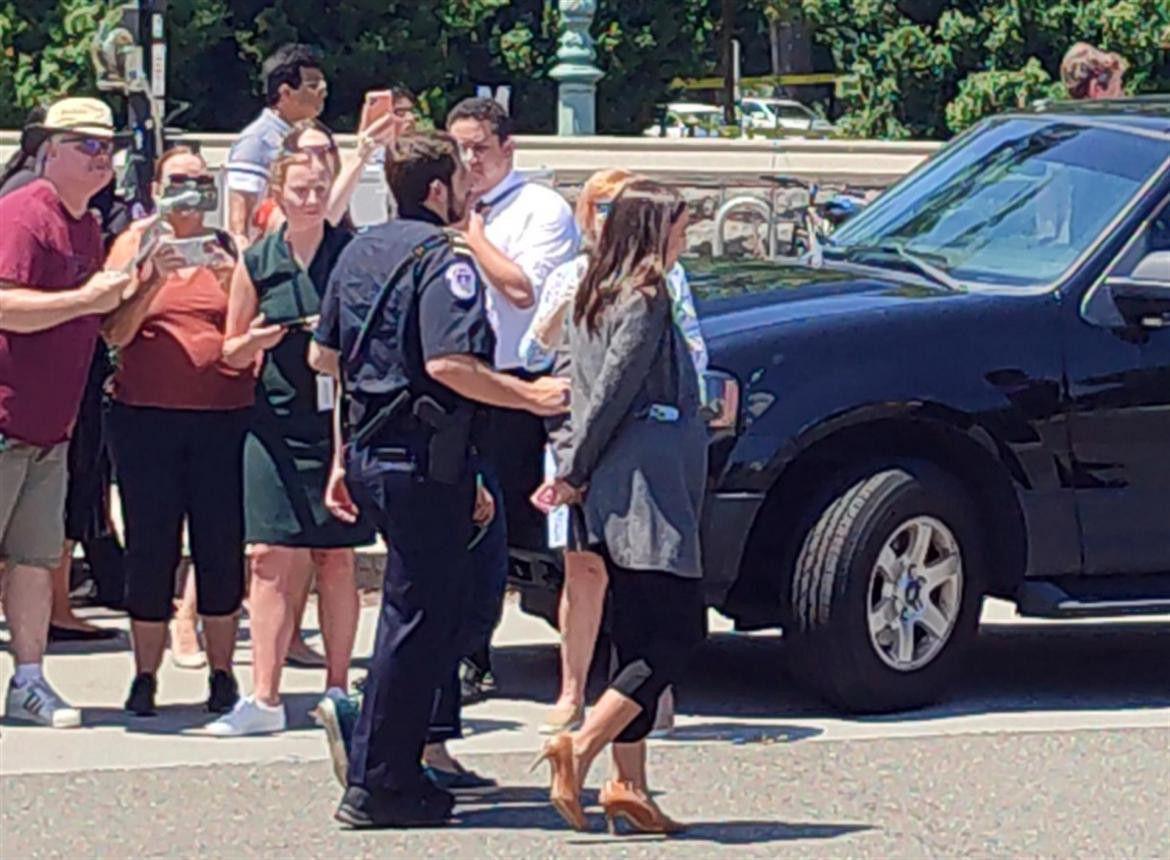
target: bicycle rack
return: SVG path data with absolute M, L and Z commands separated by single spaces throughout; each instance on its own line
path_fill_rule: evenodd
M 740 195 L 729 200 L 718 209 L 715 216 L 715 232 L 712 244 L 712 254 L 714 258 L 723 257 L 725 250 L 724 228 L 731 212 L 740 208 L 752 209 L 762 214 L 767 226 L 768 257 L 774 259 L 777 254 L 777 232 L 774 217 L 774 207 L 765 201 L 751 195 Z

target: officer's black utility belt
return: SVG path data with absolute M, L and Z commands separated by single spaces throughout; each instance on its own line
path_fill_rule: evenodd
M 457 483 L 464 474 L 470 449 L 474 410 L 469 404 L 449 410 L 430 395 L 403 390 L 377 409 L 351 437 L 350 442 L 355 448 L 373 451 L 383 447 L 401 447 L 405 440 L 416 440 L 424 450 L 425 462 L 419 464 L 427 478 L 444 483 Z

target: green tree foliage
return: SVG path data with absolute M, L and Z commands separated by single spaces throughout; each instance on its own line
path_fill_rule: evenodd
M 0 3 L 0 120 L 6 125 L 19 125 L 28 109 L 39 101 L 54 98 L 66 93 L 83 94 L 93 92 L 93 77 L 89 55 L 90 45 L 102 15 L 106 13 L 106 4 L 95 0 L 8 0 Z
M 903 137 L 945 137 L 998 110 L 1017 107 L 1039 97 L 1065 94 L 1059 82 L 1059 66 L 1065 50 L 1075 41 L 1086 41 L 1125 56 L 1130 64 L 1126 90 L 1138 92 L 1170 89 L 1170 2 L 1166 0 L 864 0 L 803 0 L 804 14 L 816 25 L 818 38 L 831 48 L 839 70 L 857 77 L 844 94 L 842 126 L 862 136 Z
M 209 130 L 237 130 L 255 114 L 260 101 L 259 60 L 284 41 L 306 41 L 322 48 L 331 91 L 325 121 L 342 130 L 355 126 L 362 91 L 400 82 L 419 93 L 428 114 L 440 122 L 453 101 L 472 93 L 477 84 L 513 86 L 513 111 L 521 130 L 552 132 L 556 86 L 547 76 L 555 61 L 558 25 L 555 0 L 169 0 L 169 97 L 191 106 L 175 120 L 179 126 Z M 1127 86 L 1134 91 L 1170 90 L 1170 0 L 739 0 L 736 22 L 749 73 L 768 71 L 768 23 L 802 16 L 814 26 L 840 71 L 856 77 L 838 101 L 846 130 L 866 136 L 945 137 L 987 114 L 1060 91 L 1057 68 L 1066 46 L 1082 39 L 1122 53 L 1131 63 Z M 658 105 L 671 99 L 670 81 L 717 72 L 720 0 L 600 0 L 594 28 L 599 65 L 606 73 L 599 86 L 598 125 L 605 132 L 636 132 L 652 122 Z M 99 0 L 0 0 L 0 126 L 16 127 L 31 104 L 63 94 L 94 91 L 88 46 L 100 18 L 116 3 Z

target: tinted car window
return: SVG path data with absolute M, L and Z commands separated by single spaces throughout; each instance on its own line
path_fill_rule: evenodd
M 835 236 L 833 251 L 846 254 L 851 246 L 872 247 L 895 245 L 928 260 L 961 281 L 977 284 L 1037 286 L 1055 282 L 1091 246 L 1109 223 L 1134 199 L 1139 188 L 1159 170 L 1170 155 L 1170 143 L 1122 131 L 1042 119 L 1009 119 L 991 123 L 968 137 L 926 169 L 885 196 Z

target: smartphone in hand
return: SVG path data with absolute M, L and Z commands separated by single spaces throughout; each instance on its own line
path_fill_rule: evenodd
M 373 91 L 366 93 L 362 113 L 359 129 L 363 131 L 393 111 L 393 94 L 388 91 Z
M 174 248 L 180 254 L 187 265 L 193 267 L 210 266 L 219 261 L 220 257 L 217 251 L 218 241 L 214 235 L 205 235 L 179 239 L 172 236 L 164 237 L 161 241 L 162 245 Z

